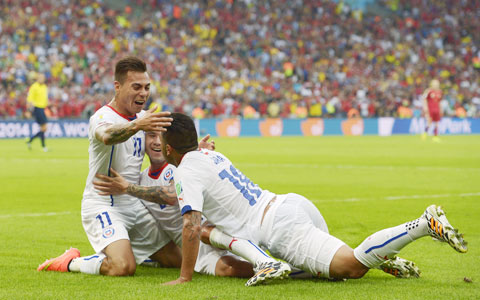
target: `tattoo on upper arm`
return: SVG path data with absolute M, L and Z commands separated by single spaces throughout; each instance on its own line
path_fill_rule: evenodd
M 177 199 L 175 189 L 173 185 L 165 186 L 150 186 L 152 187 L 141 186 L 133 184 L 129 184 L 127 188 L 127 194 L 148 201 L 161 204 L 170 204 L 174 203 Z
M 112 125 L 100 132 L 99 133 L 98 135 L 102 136 L 106 136 L 108 141 L 108 144 L 117 144 L 123 142 L 127 140 L 137 132 L 137 130 L 135 130 L 135 124 L 132 122 L 130 122 L 126 124 L 122 124 Z
M 200 240 L 201 230 L 201 213 L 196 211 L 192 211 L 192 212 L 185 214 L 186 219 L 184 223 L 184 228 L 186 231 L 188 238 L 189 242 L 196 239 Z

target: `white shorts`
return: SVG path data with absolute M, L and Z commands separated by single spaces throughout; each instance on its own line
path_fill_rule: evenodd
M 89 240 L 96 253 L 102 252 L 108 245 L 116 241 L 124 239 L 129 240 L 135 257 L 136 263 L 139 264 L 166 245 L 171 240 L 168 236 L 156 226 L 156 222 L 144 205 L 137 198 L 132 198 L 132 201 L 116 203 L 113 207 L 108 203 L 97 201 L 82 200 L 82 223 Z
M 341 246 L 346 244 L 328 233 L 328 228 L 324 219 L 314 204 L 304 197 L 297 194 L 277 195 L 278 204 L 274 203 L 267 214 L 262 225 L 262 229 L 265 233 L 262 243 L 270 252 L 273 256 L 284 260 L 296 267 L 317 276 L 329 278 L 329 270 L 330 264 L 335 254 Z
M 161 209 L 158 205 L 152 205 L 144 202 L 144 203 L 151 214 L 156 220 L 159 231 L 164 232 L 170 242 L 171 239 L 175 244 L 181 248 L 182 244 L 182 237 L 183 219 L 177 206 L 165 209 Z M 227 251 L 215 248 L 210 245 L 200 242 L 198 255 L 194 270 L 199 273 L 209 275 L 216 275 L 215 272 L 216 266 L 220 258 L 227 255 L 234 255 Z M 202 215 L 202 225 L 206 220 Z M 174 212 L 176 208 L 179 212 Z

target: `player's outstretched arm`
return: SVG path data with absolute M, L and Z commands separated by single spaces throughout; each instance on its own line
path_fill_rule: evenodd
M 195 265 L 198 254 L 200 240 L 201 228 L 201 213 L 197 211 L 188 211 L 183 216 L 182 244 L 182 262 L 180 276 L 177 280 L 165 283 L 165 285 L 174 285 L 183 283 L 191 281 L 193 276 L 194 270 Z
M 133 184 L 128 182 L 117 172 L 112 168 L 110 168 L 111 176 L 112 177 L 100 174 L 96 174 L 96 178 L 101 181 L 93 181 L 93 185 L 99 192 L 99 194 L 104 196 L 109 195 L 116 195 L 127 194 L 148 201 L 161 204 L 173 205 L 177 203 L 177 198 L 173 182 L 171 182 L 169 186 L 152 186 L 150 187 Z
M 107 124 L 103 126 L 98 127 L 95 132 L 95 137 L 106 145 L 111 145 L 121 143 L 127 140 L 137 132 L 141 130 L 148 131 L 166 131 L 165 127 L 170 126 L 171 124 L 172 118 L 170 118 L 170 112 L 162 112 L 154 113 L 157 107 L 155 106 L 149 110 L 141 117 L 135 120 L 125 124 L 118 124 L 112 125 Z

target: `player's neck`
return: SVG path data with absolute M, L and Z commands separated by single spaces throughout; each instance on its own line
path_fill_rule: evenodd
M 121 114 L 125 116 L 129 116 L 130 115 L 129 112 L 122 107 L 120 106 L 118 100 L 117 102 L 115 96 L 110 102 L 108 105 L 114 109 L 116 111 Z
M 175 167 L 179 167 L 178 166 L 181 162 L 185 154 L 180 154 L 175 151 L 171 156 L 172 162 L 171 162 Z
M 154 171 L 157 170 L 161 169 L 162 168 L 167 164 L 166 161 L 161 161 L 163 162 L 151 162 L 151 164 L 150 169 Z

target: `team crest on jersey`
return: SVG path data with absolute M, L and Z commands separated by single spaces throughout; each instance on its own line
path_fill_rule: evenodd
M 168 169 L 165 173 L 164 175 L 164 179 L 165 181 L 169 181 L 173 179 L 173 171 L 172 169 Z
M 183 191 L 183 189 L 181 183 L 182 182 L 178 182 L 176 185 L 176 192 L 177 196 L 180 196 Z
M 104 237 L 102 238 L 109 238 L 113 236 L 115 232 L 114 228 L 108 227 L 106 228 L 104 228 L 102 236 Z

